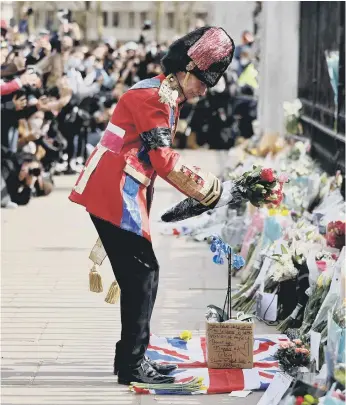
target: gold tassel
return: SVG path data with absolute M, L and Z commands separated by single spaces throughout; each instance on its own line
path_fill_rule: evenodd
M 110 304 L 114 304 L 117 303 L 120 297 L 120 288 L 118 282 L 115 280 L 111 285 L 109 289 L 108 293 L 105 299 L 105 302 Z
M 182 88 L 183 86 L 183 89 L 186 85 L 188 81 L 190 76 L 190 72 L 187 72 L 184 79 L 183 84 Z
M 95 263 L 89 273 L 89 287 L 91 292 L 95 292 L 98 293 L 103 292 L 103 289 L 102 278 L 99 272 L 97 271 Z

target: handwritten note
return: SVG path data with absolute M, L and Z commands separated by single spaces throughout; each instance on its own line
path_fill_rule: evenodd
M 253 322 L 234 322 L 232 323 L 207 323 L 207 339 L 208 361 L 208 368 L 252 368 L 253 364 Z
M 291 377 L 282 373 L 276 373 L 274 378 L 270 385 L 260 400 L 257 405 L 278 405 L 284 395 L 290 386 L 292 381 Z

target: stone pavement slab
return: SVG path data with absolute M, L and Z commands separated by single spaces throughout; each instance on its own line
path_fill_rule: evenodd
M 231 398 L 227 395 L 207 396 L 135 396 L 125 387 L 117 385 L 116 378 L 111 374 L 115 343 L 120 335 L 120 317 L 118 305 L 109 305 L 104 302 L 104 296 L 88 292 L 89 251 L 98 237 L 85 210 L 69 202 L 67 198 L 75 177 L 56 177 L 56 188 L 51 196 L 34 200 L 26 207 L 21 207 L 15 210 L 2 210 L 2 280 L 1 303 L 2 377 L 1 403 L 5 405 L 112 404 L 161 405 L 216 404 L 256 404 L 262 393 L 255 393 L 246 399 Z M 152 332 L 159 335 L 175 336 L 184 329 L 192 330 L 195 336 L 204 334 L 204 312 L 208 304 L 223 305 L 227 279 L 226 268 L 212 264 L 210 252 L 205 244 L 168 236 L 161 236 L 152 220 L 153 243 L 161 267 L 159 292 L 152 322 Z M 201 150 L 183 153 L 189 161 L 215 173 L 220 171 L 225 154 L 221 152 Z M 158 178 L 152 213 L 157 217 L 165 208 L 182 199 L 182 195 Z M 113 280 L 111 268 L 107 260 L 101 270 L 106 290 Z M 269 329 L 262 325 L 256 325 L 256 333 L 264 333 Z

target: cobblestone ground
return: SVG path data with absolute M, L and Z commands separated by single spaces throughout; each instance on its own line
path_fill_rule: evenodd
M 56 178 L 56 188 L 51 196 L 33 200 L 28 206 L 12 210 L 2 210 L 2 292 L 1 296 L 2 344 L 2 405 L 24 405 L 93 404 L 98 405 L 161 404 L 217 404 L 230 403 L 256 405 L 261 393 L 253 393 L 246 399 L 231 398 L 227 395 L 176 397 L 135 396 L 126 387 L 118 386 L 112 372 L 114 345 L 120 334 L 120 319 L 118 305 L 107 305 L 102 296 L 88 292 L 89 252 L 97 236 L 90 220 L 84 209 L 69 202 L 67 197 L 75 179 L 67 176 Z M 153 237 L 155 249 L 161 266 L 160 287 L 152 323 L 152 332 L 159 335 L 174 336 L 184 329 L 193 330 L 193 334 L 202 334 L 204 329 L 204 312 L 208 304 L 223 305 L 227 277 L 225 268 L 216 267 L 212 264 L 210 254 L 205 244 L 160 235 L 153 220 Z M 185 152 L 190 162 L 217 173 L 221 170 L 224 154 L 205 150 L 194 152 Z M 182 198 L 173 188 L 159 179 L 157 183 L 153 214 L 161 212 L 165 207 Z M 102 267 L 103 278 L 106 286 L 112 281 L 112 273 L 108 261 Z M 256 325 L 256 333 L 265 333 L 268 329 L 262 325 Z

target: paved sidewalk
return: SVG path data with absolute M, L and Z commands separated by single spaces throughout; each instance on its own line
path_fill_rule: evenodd
M 256 404 L 261 393 L 254 393 L 246 399 L 237 399 L 224 395 L 217 396 L 159 397 L 134 395 L 125 387 L 117 385 L 112 372 L 114 345 L 120 334 L 119 307 L 104 303 L 104 296 L 88 292 L 89 252 L 97 236 L 90 220 L 84 209 L 69 202 L 67 196 L 74 182 L 74 177 L 56 177 L 56 189 L 51 196 L 33 200 L 28 206 L 13 210 L 2 210 L 2 292 L 1 296 L 2 338 L 2 405 L 29 405 L 88 404 L 92 405 L 169 404 L 181 405 L 196 404 Z M 208 304 L 223 305 L 227 279 L 226 269 L 213 265 L 207 245 L 160 235 L 152 223 L 154 245 L 161 267 L 160 286 L 152 323 L 152 332 L 161 335 L 174 336 L 184 329 L 194 330 L 194 334 L 203 333 L 205 308 Z M 186 152 L 189 161 L 216 173 L 220 171 L 223 155 L 217 152 L 200 150 L 196 152 Z M 159 179 L 156 185 L 156 194 L 153 209 L 154 216 L 172 203 L 181 199 L 181 195 L 166 183 Z M 108 260 L 101 269 L 106 289 L 113 279 Z M 257 324 L 255 333 L 265 333 L 266 327 Z

